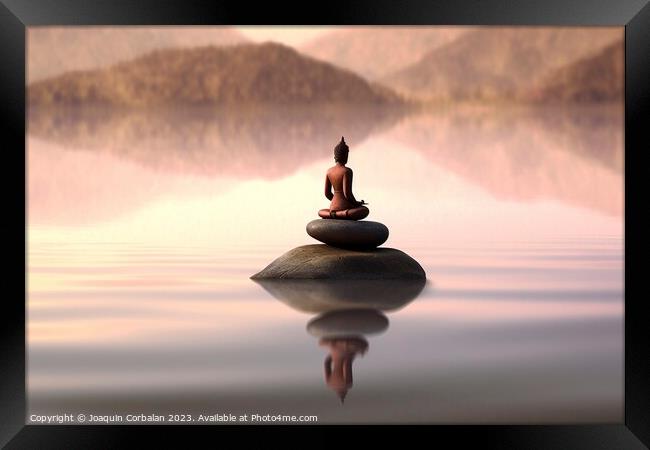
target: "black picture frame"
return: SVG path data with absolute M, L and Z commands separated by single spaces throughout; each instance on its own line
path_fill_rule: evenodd
M 477 25 L 544 25 L 625 26 L 625 423 L 551 426 L 437 426 L 360 427 L 365 434 L 381 438 L 396 431 L 409 433 L 406 445 L 418 438 L 437 446 L 443 441 L 453 442 L 453 448 L 468 446 L 535 449 L 640 449 L 650 445 L 650 411 L 648 331 L 644 323 L 642 290 L 644 250 L 648 249 L 646 233 L 648 225 L 639 188 L 646 173 L 643 156 L 650 148 L 648 137 L 650 102 L 650 7 L 648 0 L 451 0 L 438 1 L 399 0 L 331 0 L 322 4 L 303 2 L 300 6 L 270 2 L 256 4 L 238 1 L 98 0 L 0 0 L 0 101 L 5 169 L 2 179 L 4 189 L 2 230 L 5 237 L 5 260 L 4 281 L 10 287 L 3 302 L 2 353 L 0 404 L 0 444 L 12 448 L 124 448 L 135 438 L 162 442 L 169 446 L 194 438 L 211 439 L 215 447 L 225 434 L 235 433 L 239 444 L 250 443 L 261 447 L 260 432 L 273 440 L 303 442 L 330 440 L 333 431 L 358 427 L 306 426 L 293 427 L 261 426 L 254 428 L 235 426 L 43 426 L 25 425 L 26 404 L 25 367 L 26 328 L 25 323 L 26 278 L 21 273 L 26 254 L 26 224 L 25 191 L 22 196 L 16 186 L 25 186 L 25 138 L 26 134 L 25 95 L 25 55 L 26 27 L 40 25 L 227 25 L 297 24 L 310 25 L 348 24 Z M 305 431 L 318 435 L 303 439 Z

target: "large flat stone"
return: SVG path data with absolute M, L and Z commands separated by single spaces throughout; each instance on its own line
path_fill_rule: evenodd
M 370 249 L 375 248 L 384 243 L 387 239 L 389 235 L 389 231 L 387 227 L 379 222 L 369 221 L 360 221 L 333 219 L 317 219 L 308 223 L 306 229 L 307 233 L 316 240 L 335 247 L 350 249 Z
M 379 248 L 371 251 L 347 250 L 320 244 L 296 247 L 275 260 L 264 269 L 250 278 L 255 279 L 347 279 L 351 280 L 392 279 L 425 279 L 426 275 L 420 264 L 408 255 L 400 250 L 388 248 Z

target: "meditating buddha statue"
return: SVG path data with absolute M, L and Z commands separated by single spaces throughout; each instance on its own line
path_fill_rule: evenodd
M 327 170 L 325 184 L 325 195 L 327 199 L 331 200 L 330 209 L 321 209 L 318 214 L 321 218 L 328 219 L 360 220 L 368 216 L 369 210 L 365 205 L 363 200 L 357 201 L 352 192 L 352 183 L 353 173 L 351 168 L 345 166 L 348 160 L 349 148 L 342 136 L 341 140 L 334 149 L 334 157 L 336 164 Z

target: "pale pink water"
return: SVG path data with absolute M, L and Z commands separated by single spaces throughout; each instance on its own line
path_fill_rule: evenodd
M 380 334 L 367 336 L 369 351 L 354 361 L 354 383 L 343 406 L 322 379 L 325 350 L 305 329 L 313 316 L 277 300 L 248 277 L 290 248 L 313 242 L 303 228 L 328 201 L 321 195 L 324 172 L 331 164 L 331 149 L 313 136 L 319 122 L 276 130 L 278 143 L 255 127 L 239 129 L 200 127 L 189 121 L 160 132 L 129 121 L 90 126 L 31 130 L 28 139 L 28 415 L 60 413 L 110 414 L 149 413 L 318 414 L 320 423 L 401 422 L 454 423 L 546 423 L 621 422 L 623 418 L 623 164 L 621 111 L 609 109 L 565 111 L 455 111 L 404 118 L 380 127 L 339 131 L 351 145 L 350 165 L 355 171 L 355 195 L 370 203 L 370 219 L 386 223 L 391 233 L 385 246 L 402 249 L 421 263 L 429 281 L 419 297 L 395 311 L 385 312 L 390 327 Z M 204 130 L 188 137 L 184 130 Z M 341 138 L 333 134 L 330 148 Z

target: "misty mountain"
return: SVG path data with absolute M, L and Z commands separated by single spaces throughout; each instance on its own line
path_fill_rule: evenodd
M 48 78 L 72 71 L 104 68 L 116 63 L 132 59 L 158 49 L 205 46 L 210 45 L 220 46 L 244 43 L 248 41 L 241 33 L 229 27 L 167 26 L 131 26 L 115 27 L 76 26 L 72 27 L 27 27 L 27 79 L 28 83 Z
M 132 107 L 150 107 L 166 105 L 214 105 L 331 103 L 344 104 L 397 105 L 401 103 L 400 98 L 389 90 L 369 83 L 354 73 L 300 54 L 292 48 L 276 43 L 244 44 L 226 47 L 211 46 L 198 48 L 158 50 L 134 60 L 117 64 L 106 69 L 73 72 L 29 85 L 28 92 L 30 105 L 90 105 Z
M 534 27 L 520 28 L 516 27 L 498 28 L 485 27 L 467 33 L 450 43 L 425 55 L 419 62 L 381 79 L 382 83 L 406 95 L 425 100 L 475 100 L 516 99 L 523 95 L 531 85 L 556 70 L 594 53 L 613 43 L 622 39 L 622 28 Z
M 570 65 L 554 71 L 538 83 L 530 92 L 530 99 L 535 101 L 584 102 L 614 101 L 623 99 L 624 76 L 624 44 L 622 40 L 610 45 L 595 55 L 580 60 Z
M 470 29 L 466 27 L 416 26 L 367 26 L 365 27 L 347 27 L 341 30 L 332 32 L 317 38 L 300 47 L 301 52 L 316 58 L 351 70 L 371 80 L 376 80 L 417 62 L 427 53 L 452 41 Z

